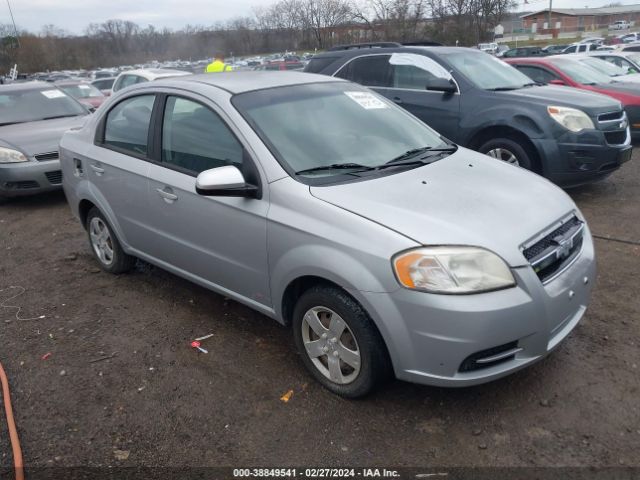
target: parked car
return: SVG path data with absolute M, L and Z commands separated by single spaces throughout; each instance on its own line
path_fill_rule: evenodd
M 602 52 L 598 51 L 590 54 L 592 56 L 604 60 L 617 66 L 625 69 L 630 73 L 640 73 L 640 53 L 636 52 L 627 52 L 623 51 L 609 52 Z
M 117 77 L 109 77 L 107 78 L 102 78 L 91 82 L 92 85 L 100 90 L 104 95 L 108 97 L 112 94 L 112 88 L 115 81 Z
M 545 56 L 546 52 L 539 47 L 518 47 L 506 51 L 500 56 L 503 58 L 530 57 L 531 56 Z
M 515 59 L 509 60 L 510 64 L 516 67 L 536 82 L 548 84 L 568 86 L 610 96 L 622 103 L 630 126 L 630 133 L 635 138 L 640 138 L 640 88 L 635 84 L 619 82 L 574 59 L 564 56 L 556 56 L 542 59 Z M 620 126 L 627 123 L 627 119 L 616 114 L 601 116 L 600 121 Z M 608 134 L 607 141 L 613 143 L 623 141 L 625 134 L 620 131 Z
M 631 149 L 627 135 L 628 128 L 619 124 L 601 123 L 599 117 L 604 114 L 623 117 L 623 112 L 619 102 L 606 97 L 573 90 L 537 86 L 532 80 L 500 60 L 476 50 L 453 47 L 393 47 L 325 52 L 315 56 L 305 70 L 344 78 L 367 86 L 402 106 L 446 137 L 461 145 L 532 170 L 563 186 L 574 186 L 606 177 L 629 158 Z M 569 114 L 560 116 L 548 112 L 556 105 Z
M 564 50 L 560 53 L 566 54 L 573 53 L 584 53 L 594 51 L 600 46 L 595 43 L 575 43 L 570 45 Z
M 91 76 L 92 76 L 93 80 L 104 79 L 108 78 L 115 77 L 119 74 L 117 70 L 98 70 L 93 72 Z
M 570 54 L 568 58 L 574 58 L 584 64 L 589 66 L 597 71 L 606 75 L 616 81 L 631 83 L 640 83 L 640 74 L 636 73 L 631 73 L 626 69 L 617 66 L 602 59 L 595 57 L 590 54 Z
M 106 98 L 104 94 L 97 88 L 91 84 L 85 81 L 65 80 L 67 81 L 56 82 L 56 86 L 92 110 L 98 108 L 103 103 Z
M 596 271 L 592 238 L 581 212 L 563 191 L 536 175 L 456 146 L 385 98 L 357 85 L 328 77 L 290 72 L 239 72 L 233 75 L 203 75 L 137 85 L 109 99 L 82 129 L 67 133 L 60 144 L 65 192 L 73 211 L 86 229 L 91 250 L 101 268 L 112 273 L 126 272 L 138 257 L 245 304 L 291 327 L 303 363 L 318 381 L 333 392 L 350 398 L 366 394 L 392 373 L 406 381 L 443 386 L 464 386 L 490 381 L 538 361 L 559 345 L 579 322 L 588 305 Z
M 499 47 L 498 43 L 493 42 L 491 43 L 479 43 L 477 47 L 480 51 L 494 55 L 498 53 Z
M 623 20 L 618 20 L 620 21 L 615 21 L 613 24 L 609 25 L 609 30 L 625 30 L 630 28 L 631 24 L 627 21 Z
M 589 37 L 582 39 L 581 43 L 584 44 L 594 44 L 598 46 L 604 45 L 603 44 L 606 38 L 600 37 Z
M 540 49 L 544 52 L 547 55 L 551 55 L 558 54 L 562 53 L 569 45 L 563 44 L 559 44 L 561 45 L 549 45 Z
M 121 73 L 116 79 L 112 87 L 112 92 L 114 93 L 122 89 L 136 84 L 154 81 L 158 79 L 191 75 L 191 73 L 179 70 L 165 69 L 139 69 L 137 70 L 131 70 Z
M 58 158 L 58 144 L 64 132 L 68 129 L 80 126 L 89 112 L 85 107 L 61 90 L 50 84 L 42 82 L 28 82 L 0 86 L 0 203 L 12 197 L 35 194 L 61 188 L 62 178 Z
M 254 67 L 253 70 L 259 71 L 263 70 L 272 71 L 302 70 L 305 65 L 303 62 L 297 61 L 275 61 L 271 62 L 268 62 L 264 64 Z
M 622 44 L 638 41 L 640 40 L 640 33 L 636 32 L 633 32 L 622 35 L 616 38 L 619 40 L 619 43 L 624 43 Z

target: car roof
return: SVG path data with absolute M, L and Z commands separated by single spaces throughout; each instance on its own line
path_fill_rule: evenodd
M 314 55 L 314 58 L 322 58 L 331 57 L 335 58 L 342 57 L 354 57 L 372 54 L 411 53 L 420 53 L 429 52 L 447 54 L 463 51 L 469 51 L 479 54 L 486 55 L 486 53 L 481 51 L 476 48 L 441 46 L 414 46 L 375 47 L 367 48 L 357 48 L 341 50 L 332 50 Z
M 4 92 L 25 91 L 31 90 L 54 89 L 58 88 L 53 83 L 40 81 L 27 81 L 29 82 L 12 83 L 0 85 L 0 94 Z
M 167 79 L 167 85 L 195 83 L 205 84 L 217 87 L 230 93 L 235 94 L 258 90 L 288 86 L 318 83 L 344 82 L 344 80 L 323 75 L 291 71 L 234 71 L 223 73 L 206 73 Z M 155 86 L 163 85 L 165 81 L 152 83 Z
M 158 78 L 168 77 L 172 76 L 191 75 L 190 73 L 182 70 L 166 69 L 161 69 L 157 68 L 155 69 L 144 69 L 130 70 L 124 71 L 119 75 L 138 75 L 143 77 L 149 80 L 154 80 Z

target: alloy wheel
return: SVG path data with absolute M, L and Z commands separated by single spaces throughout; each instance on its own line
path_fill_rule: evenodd
M 495 148 L 488 151 L 486 154 L 492 157 L 505 162 L 512 165 L 519 166 L 520 164 L 516 155 L 509 150 L 504 148 Z
M 337 384 L 347 384 L 352 382 L 357 378 L 361 368 L 361 356 L 357 341 L 352 331 L 342 317 L 332 310 L 325 307 L 318 306 L 308 310 L 302 318 L 302 338 L 306 353 L 316 368 L 327 378 Z
M 98 217 L 92 217 L 89 228 L 91 243 L 94 250 L 98 258 L 104 265 L 109 266 L 114 262 L 114 248 L 113 243 L 109 229 L 104 221 Z

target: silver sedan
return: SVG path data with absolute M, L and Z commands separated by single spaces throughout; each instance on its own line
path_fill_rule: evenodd
M 310 373 L 331 391 L 350 398 L 364 395 L 390 377 L 431 385 L 464 386 L 494 380 L 542 359 L 570 334 L 585 313 L 596 272 L 591 234 L 578 208 L 562 190 L 533 173 L 452 144 L 404 110 L 364 87 L 330 77 L 290 72 L 240 72 L 221 75 L 200 75 L 133 86 L 110 98 L 82 129 L 65 134 L 60 145 L 65 191 L 73 212 L 80 219 L 97 262 L 108 272 L 121 273 L 131 268 L 137 257 L 243 303 L 292 328 L 294 340 Z

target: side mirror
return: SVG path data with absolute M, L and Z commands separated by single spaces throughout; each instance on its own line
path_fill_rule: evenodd
M 566 84 L 563 80 L 557 79 L 552 79 L 554 80 L 550 80 L 548 84 L 550 85 L 565 86 L 566 86 Z
M 453 81 L 444 78 L 436 77 L 431 79 L 427 82 L 426 89 L 430 91 L 439 91 L 445 93 L 455 93 L 457 89 Z
M 206 196 L 248 197 L 255 198 L 258 193 L 258 187 L 247 183 L 243 175 L 239 169 L 231 164 L 226 166 L 210 169 L 202 172 L 197 176 L 196 183 L 196 192 L 201 195 Z

